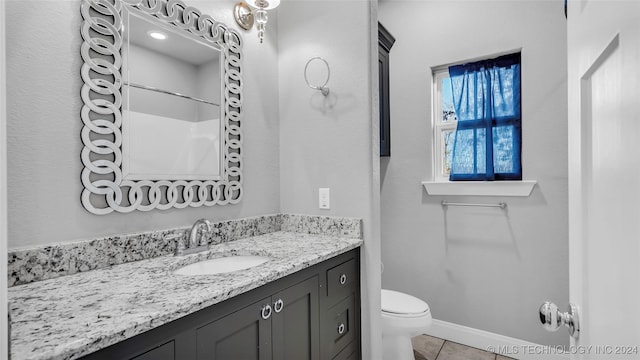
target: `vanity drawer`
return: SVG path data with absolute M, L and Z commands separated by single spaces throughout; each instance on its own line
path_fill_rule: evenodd
M 323 327 L 323 337 L 325 341 L 324 345 L 328 352 L 326 358 L 333 359 L 337 355 L 348 345 L 352 343 L 356 337 L 355 296 L 351 295 L 334 306 L 327 311 L 327 317 L 324 322 Z
M 327 271 L 327 294 L 332 303 L 341 299 L 351 293 L 353 289 L 357 286 L 358 282 L 357 276 L 358 272 L 356 259 L 352 259 L 332 268 Z

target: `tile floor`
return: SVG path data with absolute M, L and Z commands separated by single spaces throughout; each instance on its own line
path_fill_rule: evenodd
M 412 339 L 414 354 L 416 360 L 514 360 L 510 358 L 483 350 L 425 335 L 420 335 Z

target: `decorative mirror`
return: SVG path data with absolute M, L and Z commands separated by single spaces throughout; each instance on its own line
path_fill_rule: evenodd
M 178 0 L 83 0 L 81 6 L 83 19 L 81 55 L 84 61 L 81 73 L 84 83 L 81 93 L 83 104 L 81 116 L 84 124 L 81 135 L 84 146 L 81 157 L 84 167 L 81 178 L 83 183 L 82 204 L 89 211 L 95 214 L 177 208 L 234 204 L 242 199 L 241 132 L 242 74 L 241 63 L 241 38 L 238 32 Z

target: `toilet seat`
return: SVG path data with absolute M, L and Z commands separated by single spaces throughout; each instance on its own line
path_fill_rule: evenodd
M 429 311 L 426 311 L 422 313 L 418 314 L 400 314 L 383 311 L 381 312 L 383 317 L 396 318 L 416 319 L 419 318 L 430 318 L 431 316 Z
M 413 296 L 392 290 L 382 289 L 381 294 L 381 306 L 382 312 L 390 316 L 407 317 L 420 317 L 430 312 L 429 307 L 427 303 Z

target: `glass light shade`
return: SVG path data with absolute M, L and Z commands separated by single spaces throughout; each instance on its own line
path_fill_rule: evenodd
M 257 9 L 261 9 L 268 10 L 275 9 L 280 4 L 280 0 L 246 0 L 247 4 L 252 7 Z
M 258 24 L 266 24 L 268 20 L 268 16 L 266 11 L 262 10 L 257 10 L 255 13 L 255 19 Z
M 258 36 L 261 44 L 264 42 L 264 38 L 267 20 L 268 20 L 267 12 L 263 9 L 259 9 L 255 11 L 256 27 L 258 31 Z

